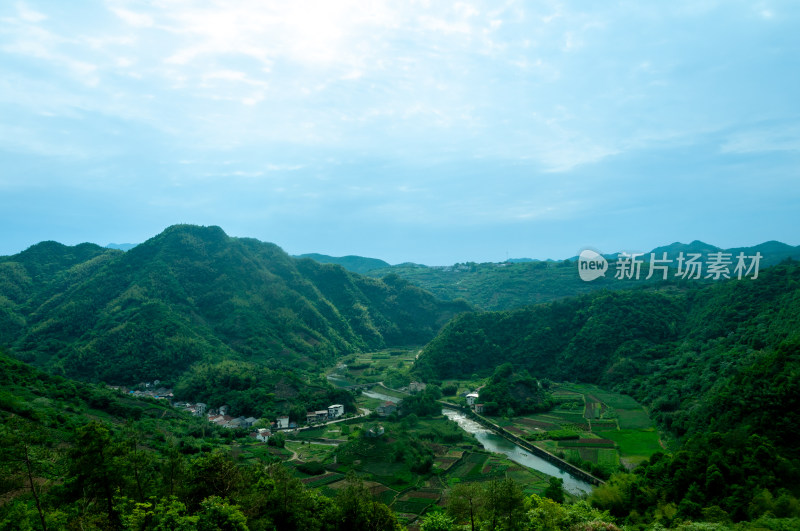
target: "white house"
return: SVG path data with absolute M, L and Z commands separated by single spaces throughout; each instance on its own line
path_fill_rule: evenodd
M 339 417 L 344 414 L 344 406 L 340 404 L 335 404 L 328 407 L 328 417 L 334 419 Z
M 409 384 L 408 388 L 409 392 L 414 393 L 424 391 L 426 387 L 426 383 L 418 382 L 414 381 Z
M 280 429 L 285 429 L 289 428 L 289 419 L 288 415 L 283 417 L 278 417 L 277 422 L 277 428 Z
M 477 393 L 470 393 L 466 395 L 466 399 L 467 403 L 469 406 L 473 406 L 478 398 L 479 398 L 479 394 Z

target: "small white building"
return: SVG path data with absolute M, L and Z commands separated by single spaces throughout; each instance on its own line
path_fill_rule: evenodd
M 276 422 L 278 430 L 279 429 L 285 429 L 289 428 L 289 418 L 288 416 L 284 416 L 282 417 L 278 417 Z
M 477 393 L 470 393 L 466 395 L 466 400 L 468 405 L 473 407 L 475 403 L 478 398 L 479 398 L 479 394 Z
M 340 404 L 336 404 L 328 406 L 328 414 L 329 418 L 334 419 L 339 417 L 344 414 L 344 406 Z

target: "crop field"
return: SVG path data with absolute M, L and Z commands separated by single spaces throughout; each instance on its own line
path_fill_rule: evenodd
M 323 462 L 332 454 L 335 449 L 335 446 L 324 444 L 319 444 L 311 442 L 304 444 L 302 442 L 286 441 L 286 447 L 288 450 L 296 452 L 298 458 L 302 461 L 318 461 Z
M 644 429 L 651 428 L 654 424 L 645 411 L 639 407 L 639 409 L 617 409 L 618 419 L 620 428 L 625 430 L 630 429 Z
M 589 439 L 576 439 L 559 441 L 558 446 L 561 447 L 595 447 L 614 448 L 615 442 L 609 439 L 591 438 Z
M 659 437 L 657 431 L 653 428 L 644 430 L 622 430 L 602 432 L 603 436 L 614 441 L 618 446 L 623 457 L 633 464 L 648 458 L 654 453 L 663 450 L 659 442 Z
M 536 445 L 556 454 L 562 453 L 566 459 L 571 458 L 598 465 L 609 472 L 616 469 L 622 461 L 628 465 L 638 462 L 660 449 L 658 435 L 653 428 L 653 423 L 642 406 L 630 397 L 603 390 L 593 385 L 581 384 L 557 384 L 553 390 L 553 395 L 559 403 L 552 411 L 510 419 L 492 418 L 495 422 L 514 434 L 534 440 Z M 579 439 L 563 439 L 568 430 L 577 431 Z M 548 433 L 552 433 L 553 441 L 546 438 Z
M 322 475 L 316 476 L 312 476 L 307 478 L 301 479 L 301 482 L 310 487 L 320 487 L 326 485 L 331 485 L 337 482 L 341 481 L 344 476 L 342 474 L 329 472 Z
M 590 423 L 590 427 L 592 431 L 609 430 L 614 430 L 618 429 L 618 424 L 616 420 L 592 420 Z
M 533 428 L 537 428 L 548 431 L 556 429 L 560 429 L 560 425 L 556 423 L 548 422 L 540 420 L 536 420 L 532 418 L 525 417 L 517 419 L 517 421 L 529 427 Z

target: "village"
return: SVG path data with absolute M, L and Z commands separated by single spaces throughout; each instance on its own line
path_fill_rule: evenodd
M 253 429 L 249 436 L 261 442 L 267 442 L 274 432 L 300 428 L 295 421 L 290 421 L 289 416 L 279 416 L 266 427 L 263 419 L 242 416 L 236 417 L 229 415 L 229 406 L 223 404 L 217 408 L 211 408 L 205 403 L 199 402 L 195 403 L 179 401 L 174 401 L 173 390 L 162 386 L 158 379 L 151 382 L 143 382 L 135 385 L 133 389 L 122 386 L 108 386 L 113 390 L 139 398 L 148 398 L 167 401 L 170 405 L 198 417 L 206 417 L 209 422 L 223 428 L 234 429 Z M 344 416 L 344 406 L 340 404 L 332 404 L 326 409 L 306 412 L 305 427 L 314 426 L 339 419 Z

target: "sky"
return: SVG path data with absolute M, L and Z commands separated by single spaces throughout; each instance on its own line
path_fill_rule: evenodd
M 531 1 L 169 0 L 4 1 L 0 3 L 0 255 L 13 255 L 40 241 L 139 243 L 178 223 L 221 226 L 229 235 L 274 242 L 291 254 L 362 255 L 397 263 L 498 262 L 510 258 L 566 259 L 588 246 L 602 251 L 639 250 L 698 239 L 727 249 L 774 240 L 800 245 L 800 3 L 793 1 Z

